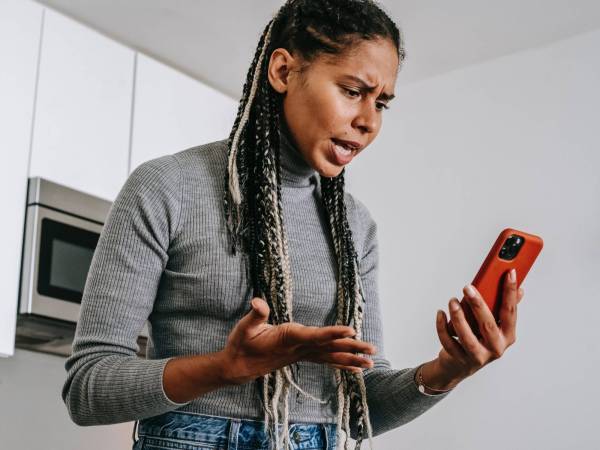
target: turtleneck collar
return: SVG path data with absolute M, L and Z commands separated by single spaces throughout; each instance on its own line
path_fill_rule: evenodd
M 316 181 L 317 172 L 308 164 L 294 143 L 289 130 L 283 120 L 279 130 L 280 144 L 280 157 L 282 186 L 306 187 L 310 186 L 313 181 Z

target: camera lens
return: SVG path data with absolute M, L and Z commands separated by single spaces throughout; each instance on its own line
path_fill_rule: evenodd
M 523 244 L 524 239 L 520 236 L 512 234 L 507 238 L 502 247 L 499 253 L 499 257 L 506 260 L 512 260 L 518 253 L 520 248 Z

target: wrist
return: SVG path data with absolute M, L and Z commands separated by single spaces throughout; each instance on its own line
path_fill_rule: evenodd
M 258 375 L 254 376 L 247 370 L 247 366 L 242 363 L 243 359 L 238 357 L 234 354 L 229 353 L 225 350 L 220 351 L 215 353 L 215 363 L 221 384 L 227 386 L 235 386 L 244 384 L 256 379 Z
M 232 369 L 231 365 L 228 361 L 227 356 L 224 351 L 220 351 L 215 353 L 215 362 L 217 369 L 218 376 L 220 381 L 223 385 L 227 386 L 236 385 L 235 381 L 231 377 Z
M 415 373 L 415 379 L 418 381 L 419 374 L 421 376 L 421 380 L 425 388 L 425 392 L 430 394 L 441 393 L 435 391 L 447 391 L 452 389 L 462 381 L 465 377 L 443 369 L 439 363 L 437 358 L 421 365 L 420 369 Z
M 226 385 L 222 375 L 222 368 L 220 365 L 220 357 L 215 353 L 210 353 L 206 354 L 172 357 L 164 367 L 162 380 L 163 386 L 163 390 L 168 399 L 175 403 L 184 403 L 192 400 L 206 393 L 220 388 Z

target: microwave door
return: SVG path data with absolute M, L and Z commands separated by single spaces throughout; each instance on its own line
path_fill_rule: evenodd
M 29 270 L 24 275 L 20 312 L 26 314 L 33 314 L 73 322 L 78 320 L 82 295 L 94 252 L 102 229 L 101 224 L 87 220 L 37 205 L 28 209 L 28 224 L 26 250 L 29 245 L 31 258 L 28 264 Z

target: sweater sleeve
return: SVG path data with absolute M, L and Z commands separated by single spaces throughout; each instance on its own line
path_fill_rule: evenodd
M 152 310 L 162 273 L 167 263 L 169 244 L 177 229 L 181 210 L 181 170 L 175 156 L 167 155 L 141 164 L 131 173 L 111 206 L 91 262 L 82 297 L 80 317 L 77 323 L 71 356 L 64 362 L 67 375 L 62 391 L 62 396 L 72 420 L 81 426 L 119 423 L 146 418 L 172 410 L 184 405 L 171 401 L 164 392 L 162 381 L 164 367 L 170 358 L 149 360 L 137 356 L 137 338 Z
M 360 216 L 355 219 L 363 227 L 365 243 L 360 261 L 360 270 L 365 299 L 365 309 L 363 317 L 363 331 L 362 340 L 372 343 L 377 347 L 377 353 L 372 356 L 374 366 L 363 371 L 367 395 L 367 401 L 373 434 L 375 436 L 406 424 L 427 411 L 451 393 L 429 394 L 420 392 L 414 379 L 417 367 L 400 369 L 394 369 L 386 358 L 383 339 L 381 312 L 378 290 L 378 267 L 379 261 L 377 231 L 377 225 L 364 205 L 357 199 L 353 199 L 355 206 L 355 213 Z M 356 428 L 351 425 L 351 437 L 356 440 Z M 352 416 L 351 424 L 355 423 Z

